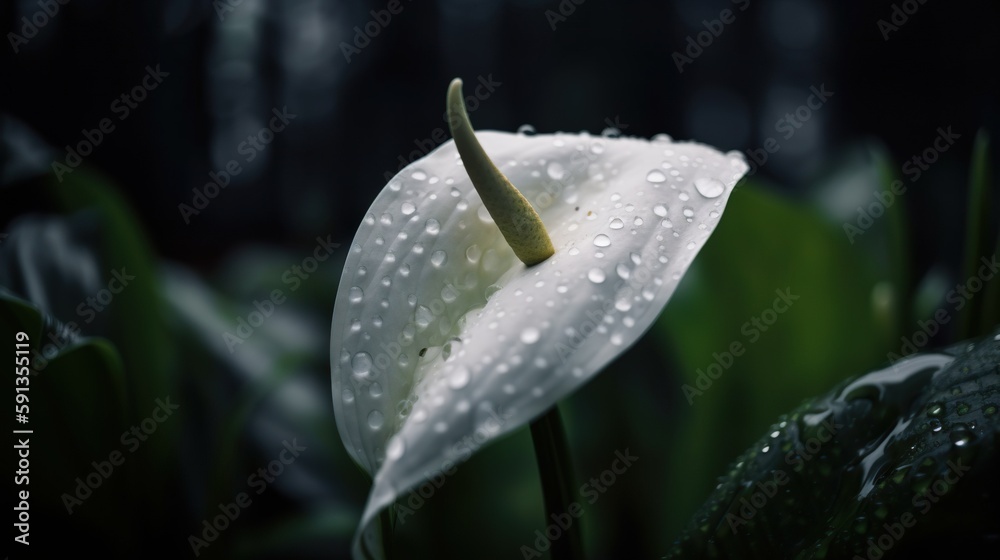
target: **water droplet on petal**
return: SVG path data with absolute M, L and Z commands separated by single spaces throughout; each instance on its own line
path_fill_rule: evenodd
M 472 244 L 474 245 L 469 246 L 466 252 L 466 257 L 470 263 L 477 263 L 481 257 L 482 253 L 481 249 L 476 244 Z
M 449 387 L 456 390 L 460 389 L 466 386 L 470 379 L 470 373 L 468 369 L 464 367 L 461 367 L 449 376 L 448 383 Z
M 440 232 L 440 224 L 437 220 L 432 218 L 427 220 L 425 224 L 425 229 L 428 234 L 435 235 Z
M 353 372 L 358 376 L 364 376 L 370 373 L 372 365 L 372 356 L 364 351 L 356 353 L 353 357 L 351 363 Z
M 684 207 L 682 211 L 683 215 L 688 218 L 690 218 L 694 216 L 694 210 L 690 207 Z
M 654 206 L 653 210 L 656 215 L 660 217 L 664 217 L 667 216 L 668 211 L 666 207 L 662 204 L 658 204 Z
M 610 222 L 609 227 L 614 230 L 622 229 L 624 227 L 624 223 L 621 219 L 617 218 L 615 218 Z
M 540 337 L 540 333 L 538 329 L 533 327 L 528 327 L 522 331 L 520 338 L 523 343 L 528 344 L 533 344 L 538 341 Z
M 646 180 L 652 183 L 661 183 L 666 182 L 667 178 L 661 171 L 654 169 L 649 172 L 646 177 Z
M 363 299 L 364 295 L 363 291 L 360 287 L 354 286 L 356 287 L 351 287 L 348 294 L 349 300 L 352 303 L 360 303 Z
M 379 398 L 383 394 L 383 390 L 381 385 L 377 382 L 373 382 L 369 387 L 369 393 L 371 397 L 375 398 Z
M 607 235 L 603 234 L 599 234 L 594 238 L 593 245 L 600 247 L 606 247 L 611 245 L 611 239 Z
M 447 254 L 442 250 L 438 250 L 433 253 L 431 257 L 431 261 L 432 265 L 438 268 L 442 267 L 446 263 L 447 259 Z
M 428 176 L 423 171 L 417 170 L 412 173 L 411 177 L 416 180 L 421 181 L 425 180 Z
M 595 284 L 599 284 L 604 282 L 606 278 L 604 271 L 599 268 L 592 268 L 588 273 L 588 279 Z
M 546 171 L 550 178 L 555 180 L 559 180 L 563 178 L 565 174 L 565 170 L 561 164 L 553 161 L 548 164 L 546 168 Z
M 403 215 L 410 215 L 414 213 L 416 209 L 415 205 L 410 202 L 404 202 L 401 207 L 401 212 L 402 210 Z
M 369 413 L 368 418 L 368 423 L 371 428 L 375 430 L 379 429 L 383 426 L 384 422 L 384 418 L 382 413 L 378 410 L 374 410 Z
M 391 214 L 385 213 L 381 215 L 380 222 L 383 225 L 388 226 L 392 224 L 392 218 Z
M 701 195 L 707 198 L 715 198 L 721 195 L 725 191 L 725 187 L 719 180 L 712 178 L 697 178 L 694 182 L 696 188 Z
M 416 326 L 422 329 L 426 328 L 434 319 L 434 315 L 428 307 L 420 304 L 417 308 L 415 315 L 415 322 Z
M 405 446 L 402 438 L 398 436 L 395 436 L 389 440 L 386 449 L 386 460 L 398 460 L 404 454 Z
M 520 126 L 517 130 L 517 134 L 528 135 L 533 135 L 536 133 L 536 129 L 532 125 L 528 124 L 525 124 Z
M 345 388 L 342 392 L 342 398 L 344 403 L 349 404 L 353 402 L 355 398 L 354 393 L 349 388 Z

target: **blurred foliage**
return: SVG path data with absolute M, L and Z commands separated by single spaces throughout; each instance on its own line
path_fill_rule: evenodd
M 27 330 L 40 353 L 48 335 L 80 316 L 75 305 L 96 286 L 58 267 L 68 241 L 49 236 L 25 237 L 26 227 L 63 227 L 99 274 L 98 288 L 112 271 L 124 267 L 137 279 L 32 378 L 33 426 L 47 441 L 39 447 L 36 510 L 53 549 L 60 547 L 57 536 L 83 536 L 115 555 L 149 555 L 150 547 L 173 556 L 190 554 L 189 535 L 202 536 L 203 524 L 244 491 L 253 503 L 200 554 L 210 558 L 345 557 L 367 493 L 367 482 L 345 453 L 334 422 L 329 392 L 328 324 L 345 251 L 340 250 L 293 290 L 284 273 L 311 254 L 316 239 L 305 239 L 294 246 L 244 246 L 198 271 L 158 259 L 127 204 L 106 180 L 80 168 L 63 184 L 47 179 L 10 186 L 50 218 L 28 224 L 26 215 L 8 224 L 9 236 L 0 247 L 4 290 L 0 299 L 0 323 L 5 331 Z M 927 315 L 945 304 L 928 268 L 914 260 L 947 262 L 949 255 L 919 255 L 902 197 L 852 245 L 842 227 L 845 220 L 816 200 L 793 200 L 775 194 L 775 187 L 751 178 L 737 186 L 721 222 L 650 334 L 562 406 L 580 484 L 608 469 L 618 449 L 640 457 L 597 502 L 587 504 L 581 519 L 588 557 L 663 556 L 732 461 L 785 411 L 855 375 L 880 368 Z M 402 557 L 512 557 L 546 527 L 538 477 L 527 429 L 480 450 L 429 497 L 413 496 L 415 513 L 397 528 L 393 544 Z M 150 415 L 156 399 L 171 396 L 181 407 L 70 517 L 60 496 L 121 445 L 118 436 Z M 969 234 L 979 248 L 965 247 L 966 261 L 990 248 L 997 228 L 988 195 L 994 191 L 985 134 L 976 143 L 970 175 Z M 866 158 L 833 170 L 828 181 L 836 196 L 849 187 L 866 195 L 886 188 L 898 169 L 879 148 L 865 148 Z M 987 333 L 999 321 L 1000 282 L 991 282 L 971 307 L 977 315 L 962 320 L 970 335 Z M 223 337 L 277 288 L 288 297 L 250 337 L 230 346 Z M 283 443 L 295 438 L 308 449 L 258 495 L 247 478 L 276 459 Z M 958 340 L 957 320 L 943 328 L 927 347 Z M 777 292 L 788 292 L 789 309 L 778 314 Z M 739 342 L 742 355 L 724 356 Z M 715 362 L 717 379 L 704 376 Z M 97 232 L 84 236 L 80 223 Z M 949 284 L 958 273 L 943 273 Z

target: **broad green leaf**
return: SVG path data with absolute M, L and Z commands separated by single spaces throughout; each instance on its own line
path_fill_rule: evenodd
M 777 414 L 843 378 L 847 372 L 863 371 L 884 362 L 891 335 L 873 320 L 877 313 L 871 302 L 877 285 L 885 286 L 864 250 L 848 242 L 838 224 L 827 223 L 814 210 L 776 198 L 749 181 L 735 191 L 725 218 L 682 283 L 657 327 L 669 343 L 676 361 L 676 398 L 664 406 L 677 407 L 677 420 L 667 440 L 673 448 L 669 480 L 684 482 L 670 484 L 661 516 L 676 531 L 712 487 L 726 462 L 756 436 Z
M 995 549 L 994 538 L 1000 527 L 1000 517 L 995 516 L 995 503 L 1000 486 L 995 475 L 1000 463 L 995 435 L 1000 432 L 1000 329 L 982 340 L 960 344 L 946 352 L 914 355 L 886 368 L 844 383 L 825 395 L 806 402 L 765 430 L 765 434 L 731 465 L 715 490 L 671 551 L 672 558 L 905 558 L 943 554 L 974 558 Z

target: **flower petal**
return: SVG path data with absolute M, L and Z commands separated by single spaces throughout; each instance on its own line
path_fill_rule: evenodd
M 351 455 L 375 480 L 362 521 L 363 542 L 356 538 L 355 555 L 381 556 L 376 516 L 400 495 L 468 457 L 486 442 L 524 425 L 580 386 L 638 339 L 659 315 L 683 274 L 716 225 L 735 183 L 748 169 L 739 153 L 724 154 L 699 143 L 675 143 L 663 136 L 650 140 L 561 134 L 530 136 L 497 132 L 477 132 L 477 137 L 501 170 L 539 212 L 557 251 L 553 257 L 528 269 L 518 260 L 481 204 L 451 140 L 398 174 L 376 199 L 359 230 L 347 259 L 334 312 L 331 341 L 333 395 L 338 428 Z

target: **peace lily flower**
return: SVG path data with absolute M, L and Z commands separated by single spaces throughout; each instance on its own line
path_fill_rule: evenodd
M 649 140 L 559 133 L 532 135 L 487 131 L 473 132 L 462 101 L 460 80 L 449 88 L 448 109 L 454 139 L 402 170 L 377 196 L 355 237 L 344 270 L 332 320 L 331 351 L 333 401 L 339 432 L 351 457 L 375 480 L 354 543 L 354 556 L 382 558 L 383 514 L 396 500 L 432 477 L 448 472 L 487 442 L 527 424 L 578 388 L 637 340 L 659 315 L 686 269 L 714 229 L 736 182 L 749 169 L 739 153 L 723 154 L 709 146 L 691 142 L 674 142 L 664 134 Z

